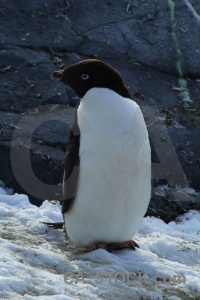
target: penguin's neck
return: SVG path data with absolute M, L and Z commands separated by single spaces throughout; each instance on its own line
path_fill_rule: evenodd
M 91 88 L 80 101 L 80 105 L 78 109 L 78 123 L 81 133 L 96 132 L 104 132 L 106 135 L 108 132 L 125 131 L 130 127 L 133 121 L 133 116 L 135 112 L 133 108 L 135 103 L 135 111 L 137 108 L 137 104 L 129 98 L 125 98 L 120 95 L 112 90 L 105 88 Z

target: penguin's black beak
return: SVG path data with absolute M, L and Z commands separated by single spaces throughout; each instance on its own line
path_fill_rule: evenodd
M 63 75 L 64 71 L 62 70 L 57 71 L 53 72 L 51 76 L 53 78 L 57 78 L 55 79 L 61 80 L 62 79 L 64 74 Z

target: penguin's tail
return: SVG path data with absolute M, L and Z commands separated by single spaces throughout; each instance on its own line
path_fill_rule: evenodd
M 63 228 L 64 222 L 41 222 L 44 224 L 52 228 L 58 229 Z

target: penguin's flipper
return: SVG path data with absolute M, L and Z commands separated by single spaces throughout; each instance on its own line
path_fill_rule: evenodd
M 80 136 L 80 132 L 77 121 L 77 114 L 76 114 L 74 123 L 69 136 L 67 143 L 65 158 L 64 167 L 63 193 L 62 210 L 62 214 L 66 213 L 71 208 L 76 197 L 78 180 L 79 174 L 79 154 Z M 80 103 L 80 100 L 77 106 L 78 107 Z

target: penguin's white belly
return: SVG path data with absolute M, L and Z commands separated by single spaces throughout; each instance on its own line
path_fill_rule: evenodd
M 105 88 L 93 88 L 87 92 L 81 101 L 78 111 L 78 124 L 81 132 L 79 153 L 80 155 L 80 170 L 77 196 L 73 205 L 70 211 L 64 214 L 64 220 L 67 233 L 72 242 L 78 245 L 88 245 L 100 242 L 110 243 L 113 242 L 123 242 L 131 239 L 137 230 L 147 209 L 150 200 L 151 184 L 151 169 L 150 148 L 147 130 L 141 111 L 137 104 L 129 99 L 121 97 L 117 93 Z

